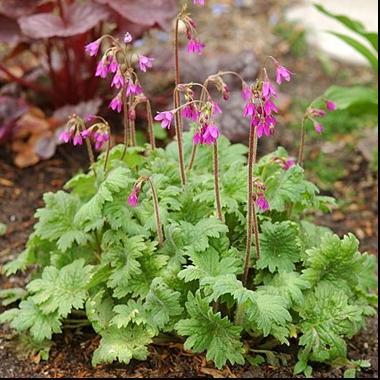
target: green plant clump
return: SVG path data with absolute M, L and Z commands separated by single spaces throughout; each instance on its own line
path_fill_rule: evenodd
M 255 174 L 267 187 L 267 197 L 272 209 L 258 214 L 260 234 L 261 257 L 251 259 L 249 284 L 243 286 L 242 281 L 246 223 L 246 146 L 231 143 L 224 137 L 220 141 L 221 196 L 225 223 L 215 218 L 211 148 L 201 147 L 186 186 L 181 188 L 177 170 L 176 142 L 169 144 L 166 149 L 129 148 L 122 159 L 123 145 L 116 146 L 109 152 L 109 171 L 103 171 L 105 153 L 100 156 L 94 166 L 97 176 L 92 172 L 77 174 L 65 186 L 65 190 L 44 194 L 45 207 L 37 210 L 37 223 L 24 251 L 13 261 L 5 265 L 5 273 L 10 275 L 34 265 L 36 270 L 25 291 L 6 295 L 22 299 L 18 307 L 5 311 L 0 318 L 20 333 L 26 333 L 40 346 L 68 326 L 90 324 L 101 337 L 100 345 L 93 354 L 93 364 L 114 362 L 129 363 L 132 358 L 143 360 L 148 357 L 148 345 L 163 334 L 184 339 L 185 348 L 198 353 L 202 352 L 220 368 L 228 362 L 243 364 L 254 342 L 265 347 L 265 342 L 274 340 L 279 344 L 289 344 L 289 338 L 298 338 L 299 350 L 296 373 L 308 370 L 308 362 L 333 362 L 346 357 L 346 340 L 362 329 L 366 317 L 374 314 L 375 299 L 371 291 L 376 285 L 374 276 L 375 258 L 358 252 L 358 240 L 351 234 L 340 238 L 331 231 L 303 219 L 303 213 L 319 209 L 326 210 L 333 199 L 318 195 L 318 189 L 304 178 L 304 171 L 298 164 L 286 171 L 273 158 L 286 158 L 287 154 L 283 148 L 261 158 L 255 167 Z M 138 207 L 132 208 L 125 202 L 136 179 L 149 174 L 156 189 L 165 238 L 162 247 L 157 243 L 151 189 L 142 189 Z M 184 151 L 191 152 L 191 135 L 184 134 Z

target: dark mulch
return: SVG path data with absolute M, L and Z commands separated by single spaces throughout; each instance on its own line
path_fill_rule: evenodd
M 25 347 L 18 347 L 10 331 L 1 325 L 0 330 L 0 377 L 186 377 L 238 377 L 257 378 L 274 377 L 283 378 L 292 377 L 292 368 L 296 359 L 293 348 L 284 347 L 284 358 L 288 360 L 288 365 L 282 366 L 263 365 L 259 367 L 247 366 L 226 367 L 223 371 L 218 370 L 201 355 L 194 355 L 185 351 L 180 343 L 154 345 L 150 347 L 151 354 L 148 360 L 144 362 L 133 361 L 129 366 L 115 364 L 93 368 L 91 364 L 91 356 L 98 344 L 99 340 L 91 329 L 77 330 L 67 330 L 62 334 L 55 337 L 49 361 L 39 361 L 38 357 L 25 357 Z M 0 221 L 8 225 L 6 236 L 0 237 L 0 265 L 15 257 L 22 249 L 35 221 L 33 217 L 35 209 L 43 205 L 42 194 L 47 191 L 56 191 L 61 188 L 65 181 L 82 167 L 86 166 L 85 151 L 71 149 L 67 146 L 60 147 L 54 159 L 42 162 L 33 167 L 21 170 L 14 167 L 11 163 L 8 152 L 4 149 L 0 152 L 0 190 L 1 208 Z M 355 186 L 358 195 L 356 206 L 335 213 L 320 220 L 342 233 L 352 230 L 363 229 L 364 235 L 359 237 L 364 246 L 372 253 L 377 254 L 377 234 L 375 226 L 377 222 L 375 209 L 376 197 L 374 182 L 368 185 L 369 177 L 365 174 L 366 166 L 362 164 L 360 173 L 345 179 L 334 191 L 335 195 L 340 195 L 340 187 Z M 377 354 L 378 350 L 377 319 L 370 319 L 366 329 L 349 342 L 349 357 L 355 359 L 369 359 L 373 367 L 362 372 L 360 377 L 377 378 L 378 368 Z M 325 378 L 329 377 L 338 378 L 343 376 L 343 370 L 326 366 L 316 365 L 314 373 L 315 377 Z M 17 276 L 10 279 L 0 276 L 1 288 L 6 288 L 23 285 L 26 280 L 25 276 Z

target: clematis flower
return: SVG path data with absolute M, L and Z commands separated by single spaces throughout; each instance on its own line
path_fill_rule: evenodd
M 110 108 L 115 111 L 120 113 L 122 109 L 123 106 L 120 94 L 120 92 L 117 96 L 112 99 L 109 105 Z
M 199 41 L 195 39 L 191 38 L 188 43 L 187 47 L 187 51 L 190 53 L 202 54 L 204 47 L 205 49 L 205 44 L 204 44 Z
M 266 211 L 270 208 L 268 200 L 265 198 L 264 194 L 260 194 L 256 200 L 256 204 L 259 208 L 261 210 L 265 212 Z
M 152 68 L 153 64 L 154 58 L 150 58 L 142 55 L 139 55 L 138 62 L 139 67 L 141 71 L 146 72 L 148 68 Z
M 90 56 L 96 56 L 98 53 L 100 45 L 100 39 L 97 40 L 90 43 L 85 46 L 85 52 Z
M 208 145 L 214 144 L 217 140 L 220 135 L 220 132 L 218 128 L 214 125 L 206 125 L 202 138 L 202 143 Z
M 334 102 L 330 100 L 326 100 L 326 106 L 327 110 L 331 112 L 331 111 L 335 111 L 337 108 L 337 104 Z
M 289 81 L 290 81 L 291 77 L 291 73 L 288 69 L 281 65 L 277 65 L 276 70 L 276 81 L 279 85 L 284 81 L 282 80 Z
M 170 128 L 174 116 L 173 112 L 169 111 L 165 111 L 157 114 L 154 119 L 161 122 L 161 127 L 164 128 Z
M 323 125 L 319 123 L 314 121 L 314 128 L 317 133 L 320 134 L 324 131 L 324 129 Z

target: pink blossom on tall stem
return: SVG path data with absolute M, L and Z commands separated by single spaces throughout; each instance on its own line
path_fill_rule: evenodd
M 207 145 L 210 145 L 215 143 L 220 135 L 220 132 L 218 128 L 214 125 L 206 125 L 205 130 L 202 137 L 202 142 Z
M 249 102 L 249 103 L 246 104 L 243 111 L 243 117 L 253 117 L 256 113 L 256 107 L 254 103 Z
M 183 117 L 193 121 L 197 121 L 200 115 L 200 112 L 199 112 L 194 104 L 189 104 L 182 109 L 181 113 Z
M 109 72 L 114 73 L 116 73 L 119 69 L 119 65 L 117 61 L 114 56 L 109 56 L 108 59 L 108 68 Z
M 271 125 L 266 119 L 260 118 L 260 120 L 255 126 L 257 129 L 257 134 L 258 138 L 260 138 L 264 135 L 268 137 L 271 133 L 271 129 L 270 127 Z
M 90 43 L 85 46 L 85 52 L 90 56 L 96 56 L 98 53 L 100 45 L 101 40 L 99 39 Z
M 274 87 L 270 81 L 264 81 L 263 83 L 262 94 L 265 99 L 267 99 L 271 97 L 276 97 L 277 95 L 277 93 Z
M 202 54 L 203 50 L 205 47 L 205 45 L 199 41 L 195 39 L 191 38 L 188 43 L 187 47 L 187 51 L 190 53 Z
M 73 133 L 69 130 L 64 130 L 60 133 L 59 138 L 59 140 L 65 143 L 67 143 L 71 140 L 72 134 Z
M 337 108 L 337 104 L 334 102 L 330 100 L 326 100 L 326 106 L 327 110 L 331 112 L 331 111 L 335 111 Z
M 99 150 L 103 147 L 104 143 L 108 141 L 110 137 L 108 132 L 96 132 L 94 133 L 95 143 L 95 147 L 98 151 Z
M 88 129 L 83 130 L 81 133 L 82 138 L 85 139 L 89 137 L 91 135 L 92 131 L 89 127 Z
M 96 77 L 106 78 L 108 73 L 109 73 L 109 66 L 106 60 L 106 59 L 103 58 L 98 62 L 95 74 Z
M 197 130 L 194 134 L 193 139 L 193 143 L 194 145 L 198 145 L 202 143 L 202 136 L 201 131 Z
M 284 170 L 288 170 L 296 165 L 297 160 L 295 158 L 291 157 L 288 158 L 284 161 L 282 166 Z
M 123 105 L 120 94 L 120 92 L 117 96 L 112 99 L 109 105 L 110 108 L 115 111 L 119 113 L 121 112 Z
M 324 129 L 323 125 L 315 121 L 313 122 L 315 131 L 319 134 L 321 134 L 324 130 Z
M 127 84 L 126 90 L 126 94 L 127 96 L 132 95 L 138 95 L 142 93 L 143 93 L 143 91 L 140 85 L 133 83 L 132 79 L 131 81 L 130 79 Z
M 315 117 L 322 117 L 326 115 L 326 112 L 325 111 L 321 109 L 312 108 L 309 110 L 310 116 Z
M 218 104 L 214 101 L 211 102 L 212 106 L 212 112 L 214 115 L 219 114 L 223 113 L 222 112 L 222 110 Z
M 291 77 L 291 73 L 288 69 L 283 66 L 278 64 L 276 68 L 276 81 L 278 85 L 282 84 L 283 80 L 288 81 L 290 81 Z
M 196 5 L 204 6 L 205 4 L 205 0 L 193 0 L 193 4 Z
M 112 81 L 111 83 L 111 87 L 115 87 L 114 86 L 118 89 L 119 89 L 124 86 L 124 78 L 120 71 L 118 70 L 114 76 Z
M 170 128 L 174 116 L 173 112 L 169 111 L 165 111 L 157 114 L 154 119 L 161 122 L 161 127 L 164 128 Z
M 245 102 L 247 102 L 251 99 L 252 95 L 252 91 L 250 87 L 248 85 L 244 84 L 243 83 L 242 93 L 242 97 Z
M 276 105 L 269 99 L 265 101 L 264 106 L 264 110 L 267 115 L 269 115 L 273 112 L 278 112 L 278 109 Z
M 83 139 L 80 133 L 79 132 L 75 134 L 73 138 L 73 144 L 74 146 L 78 145 L 82 145 L 83 143 Z
M 259 208 L 261 210 L 264 212 L 270 209 L 269 203 L 264 194 L 263 193 L 259 195 L 256 200 L 256 204 Z
M 128 202 L 129 206 L 133 207 L 137 207 L 139 199 L 138 198 L 138 193 L 134 188 L 131 193 L 128 197 Z
M 154 58 L 147 57 L 142 55 L 139 55 L 138 62 L 139 67 L 141 71 L 146 72 L 148 68 L 152 68 L 153 64 Z

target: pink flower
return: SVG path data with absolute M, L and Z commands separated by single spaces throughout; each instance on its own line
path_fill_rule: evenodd
M 247 103 L 243 111 L 243 117 L 253 117 L 256 113 L 256 105 L 253 103 Z
M 92 56 L 96 56 L 98 53 L 98 52 L 100 45 L 100 39 L 97 40 L 90 43 L 85 46 L 85 51 L 88 55 Z
M 204 6 L 205 4 L 205 0 L 193 0 L 193 4 L 195 5 L 199 5 Z
M 95 74 L 96 77 L 106 78 L 108 73 L 109 73 L 109 66 L 105 59 L 102 59 L 98 62 Z
M 212 106 L 212 113 L 215 114 L 220 114 L 222 113 L 222 109 L 220 107 L 216 102 L 213 101 L 211 102 Z
M 150 58 L 142 55 L 139 55 L 138 62 L 139 67 L 141 71 L 146 72 L 147 68 L 151 68 L 153 64 L 154 58 Z
M 322 117 L 326 115 L 326 112 L 324 110 L 320 109 L 313 108 L 311 109 L 310 110 L 310 115 L 313 117 Z
M 291 73 L 288 69 L 281 65 L 277 65 L 276 70 L 276 80 L 277 84 L 281 84 L 283 80 L 288 81 L 290 81 L 291 77 Z
M 199 112 L 194 104 L 189 104 L 182 109 L 181 113 L 183 117 L 193 121 L 197 121 L 200 115 L 200 112 Z
M 70 131 L 66 130 L 65 130 L 61 132 L 59 136 L 59 140 L 65 143 L 67 143 L 71 140 L 72 134 Z
M 104 143 L 108 141 L 110 137 L 108 133 L 106 132 L 95 132 L 94 136 L 95 140 L 95 147 L 98 151 L 99 150 L 103 147 Z
M 259 208 L 260 209 L 265 212 L 265 211 L 269 210 L 269 203 L 265 197 L 264 194 L 260 194 L 257 199 L 256 202 L 256 204 Z
M 88 128 L 89 129 L 86 129 L 83 131 L 81 133 L 82 138 L 85 139 L 91 135 L 92 131 L 92 130 Z
M 296 165 L 296 159 L 292 157 L 289 157 L 291 158 L 287 158 L 283 163 L 282 166 L 284 170 L 288 170 Z
M 242 90 L 242 97 L 245 102 L 247 102 L 251 99 L 252 95 L 252 91 L 251 91 L 250 87 L 245 84 L 244 83 Z
M 126 90 L 126 94 L 127 96 L 132 95 L 138 95 L 142 93 L 143 91 L 140 85 L 134 83 L 130 80 L 129 79 Z
M 262 92 L 264 98 L 267 99 L 271 97 L 276 97 L 277 95 L 277 93 L 274 87 L 271 83 L 270 81 L 266 81 L 262 83 L 264 84 L 263 85 Z
M 214 125 L 206 125 L 205 128 L 202 138 L 202 143 L 205 144 L 210 145 L 216 142 L 216 141 L 220 135 L 220 132 L 218 128 Z
M 194 134 L 193 139 L 193 143 L 194 145 L 198 145 L 202 143 L 202 135 L 200 131 L 198 129 Z
M 205 47 L 205 45 L 199 41 L 195 40 L 196 39 L 191 38 L 188 43 L 187 47 L 187 51 L 190 53 L 202 54 L 203 50 Z
M 320 134 L 324 131 L 324 129 L 323 125 L 319 123 L 314 121 L 314 128 L 317 133 Z
M 268 100 L 265 101 L 264 106 L 264 110 L 267 115 L 269 115 L 273 112 L 278 112 L 278 108 L 276 106 L 272 101 L 268 99 Z
M 91 122 L 95 120 L 96 119 L 96 115 L 90 114 L 86 116 L 85 119 L 86 122 Z
M 117 96 L 112 99 L 109 105 L 109 106 L 111 109 L 120 113 L 122 109 L 123 106 L 120 94 L 117 95 Z
M 165 111 L 157 114 L 154 119 L 161 122 L 161 127 L 164 128 L 170 128 L 174 116 L 173 112 L 169 111 Z
M 108 59 L 108 68 L 109 72 L 114 73 L 116 73 L 119 69 L 119 65 L 115 58 L 113 56 L 109 56 Z
M 270 124 L 264 119 L 260 119 L 259 123 L 257 125 L 257 134 L 258 138 L 260 138 L 264 135 L 268 137 L 271 133 Z
M 138 204 L 138 194 L 136 190 L 134 188 L 131 193 L 128 197 L 128 204 L 132 207 L 136 207 Z
M 126 32 L 123 39 L 124 43 L 128 44 L 128 43 L 132 42 L 133 39 L 131 34 L 128 32 Z
M 83 139 L 80 133 L 76 133 L 73 138 L 73 144 L 74 146 L 78 145 L 82 145 L 83 143 Z
M 330 100 L 326 100 L 326 106 L 327 110 L 331 112 L 331 111 L 335 111 L 337 108 L 337 104 L 334 102 Z
M 230 91 L 227 85 L 225 85 L 224 87 L 223 85 L 222 95 L 224 100 L 227 100 L 225 101 L 229 100 L 230 96 Z
M 118 90 L 119 89 L 124 86 L 124 78 L 120 71 L 117 71 L 113 78 L 113 79 L 111 83 L 111 87 L 115 86 Z

